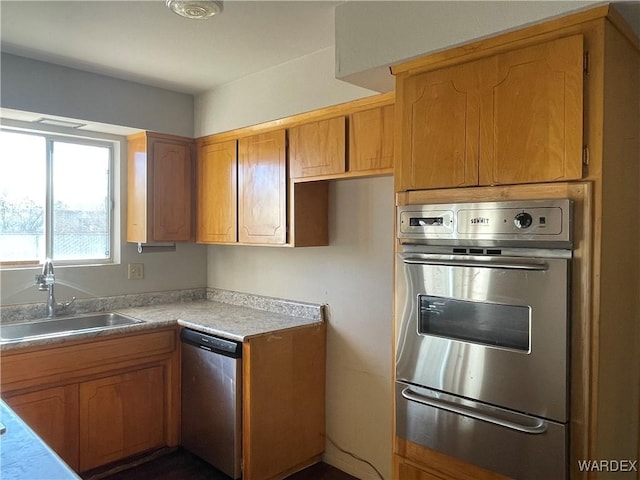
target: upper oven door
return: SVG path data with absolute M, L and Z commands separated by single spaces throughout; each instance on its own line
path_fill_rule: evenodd
M 447 392 L 562 422 L 567 420 L 568 321 L 568 260 L 560 258 L 529 259 L 516 257 L 444 255 L 410 253 L 399 253 L 397 261 L 396 376 L 397 380 Z

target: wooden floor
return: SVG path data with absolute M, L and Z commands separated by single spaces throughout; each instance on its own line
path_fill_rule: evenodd
M 199 458 L 180 448 L 175 450 L 159 452 L 136 459 L 90 471 L 82 475 L 83 480 L 230 480 L 230 478 Z M 356 480 L 356 478 L 324 463 L 320 463 L 312 466 L 287 478 L 286 480 Z

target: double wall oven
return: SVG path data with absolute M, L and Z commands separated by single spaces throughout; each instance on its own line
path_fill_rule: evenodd
M 397 231 L 400 245 L 396 262 L 396 435 L 401 438 L 517 479 L 567 478 L 569 402 L 569 312 L 571 245 L 571 201 L 564 199 L 435 205 L 413 205 L 397 207 Z

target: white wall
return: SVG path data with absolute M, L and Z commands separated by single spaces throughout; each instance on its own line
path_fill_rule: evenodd
M 330 183 L 330 246 L 298 249 L 232 246 L 209 246 L 207 286 L 316 303 L 325 303 L 329 305 L 327 379 L 327 434 L 338 445 L 373 463 L 386 479 L 391 478 L 391 355 L 393 235 L 394 202 L 392 177 L 373 179 L 345 180 Z M 375 93 L 334 79 L 334 50 L 329 48 L 231 83 L 196 98 L 196 135 L 201 136 L 259 123 L 371 95 Z M 371 467 L 338 450 L 328 441 L 324 460 L 362 479 L 378 479 Z
M 196 137 L 252 125 L 372 95 L 378 93 L 335 79 L 334 74 L 334 49 L 331 47 L 257 73 L 222 86 L 196 97 L 195 108 L 195 132 Z
M 394 194 L 392 177 L 335 181 L 330 184 L 330 246 L 292 249 L 286 248 L 223 246 L 209 247 L 208 286 L 329 305 L 329 318 L 328 322 L 326 420 L 327 436 L 342 448 L 373 463 L 386 479 L 391 479 L 391 442 L 392 294 Z M 371 467 L 338 450 L 328 441 L 325 461 L 359 478 L 378 479 Z

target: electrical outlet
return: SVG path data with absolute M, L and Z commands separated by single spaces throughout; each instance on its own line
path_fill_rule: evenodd
M 128 265 L 128 279 L 143 279 L 144 277 L 144 264 L 140 263 L 131 263 L 129 264 Z

